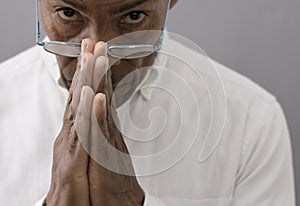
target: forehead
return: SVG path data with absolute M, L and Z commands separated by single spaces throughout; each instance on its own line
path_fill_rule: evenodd
M 48 2 L 57 3 L 63 3 L 73 7 L 74 8 L 87 13 L 92 10 L 94 11 L 98 10 L 99 11 L 104 11 L 109 10 L 110 12 L 109 13 L 113 15 L 113 14 L 117 14 L 125 12 L 128 10 L 132 9 L 141 5 L 151 5 L 157 7 L 161 7 L 160 3 L 164 2 L 168 2 L 168 0 L 47 0 Z
M 79 5 L 83 7 L 93 6 L 97 6 L 106 7 L 108 6 L 113 7 L 125 6 L 123 7 L 130 6 L 137 6 L 146 2 L 152 1 L 154 0 L 47 0 L 50 1 L 54 1 L 63 2 L 72 5 Z

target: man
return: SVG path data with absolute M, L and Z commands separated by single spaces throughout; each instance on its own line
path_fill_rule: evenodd
M 203 68 L 209 67 L 202 55 L 179 43 L 166 37 L 161 51 L 157 50 L 139 58 L 113 57 L 110 45 L 115 42 L 128 40 L 128 33 L 146 30 L 163 30 L 168 0 L 88 0 L 84 1 L 54 0 L 40 0 L 41 15 L 47 35 L 51 41 L 81 43 L 81 56 L 77 59 L 57 52 L 56 63 L 52 55 L 44 53 L 36 47 L 2 64 L 1 69 L 0 135 L 1 139 L 1 173 L 3 177 L 0 198 L 4 205 L 29 205 L 41 199 L 37 204 L 54 205 L 227 205 L 295 205 L 291 152 L 288 131 L 281 108 L 274 97 L 247 79 L 214 62 L 213 63 L 220 76 L 211 74 L 210 67 L 207 72 L 195 72 L 189 68 L 196 66 Z M 156 104 L 166 113 L 155 113 Z M 142 37 L 148 33 L 133 36 L 135 41 Z M 176 4 L 177 0 L 170 0 L 170 9 Z M 163 121 L 164 114 L 169 118 L 168 122 Z M 205 88 L 209 88 L 209 95 L 205 95 Z M 220 94 L 220 77 L 223 86 Z M 210 123 L 216 121 L 220 128 Z M 132 123 L 140 129 L 136 131 Z M 201 77 L 205 83 L 197 80 Z M 143 116 L 149 113 L 148 119 Z M 159 38 L 154 31 L 153 36 Z M 152 158 L 137 158 L 135 156 Z M 174 99 L 169 97 L 176 94 Z M 58 65 L 59 71 L 55 70 Z

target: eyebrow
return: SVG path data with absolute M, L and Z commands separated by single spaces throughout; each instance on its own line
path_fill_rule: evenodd
M 65 3 L 78 10 L 85 12 L 87 11 L 87 8 L 84 6 L 78 3 L 75 3 L 74 0 L 59 0 Z
M 124 5 L 117 9 L 111 11 L 113 12 L 110 13 L 115 14 L 120 14 L 130 10 L 146 2 L 147 1 L 149 0 L 137 0 L 137 1 L 127 4 Z

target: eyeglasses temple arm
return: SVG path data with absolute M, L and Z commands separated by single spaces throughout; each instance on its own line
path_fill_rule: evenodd
M 36 43 L 41 46 L 45 45 L 44 44 L 43 42 L 40 42 L 41 35 L 40 28 L 40 22 L 39 20 L 40 18 L 39 14 L 40 16 L 39 11 L 39 0 L 36 0 Z

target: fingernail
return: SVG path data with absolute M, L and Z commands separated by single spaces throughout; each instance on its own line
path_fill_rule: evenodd
M 99 95 L 99 99 L 102 104 L 103 104 L 107 103 L 105 101 L 106 98 L 104 94 L 102 93 L 97 94 Z

